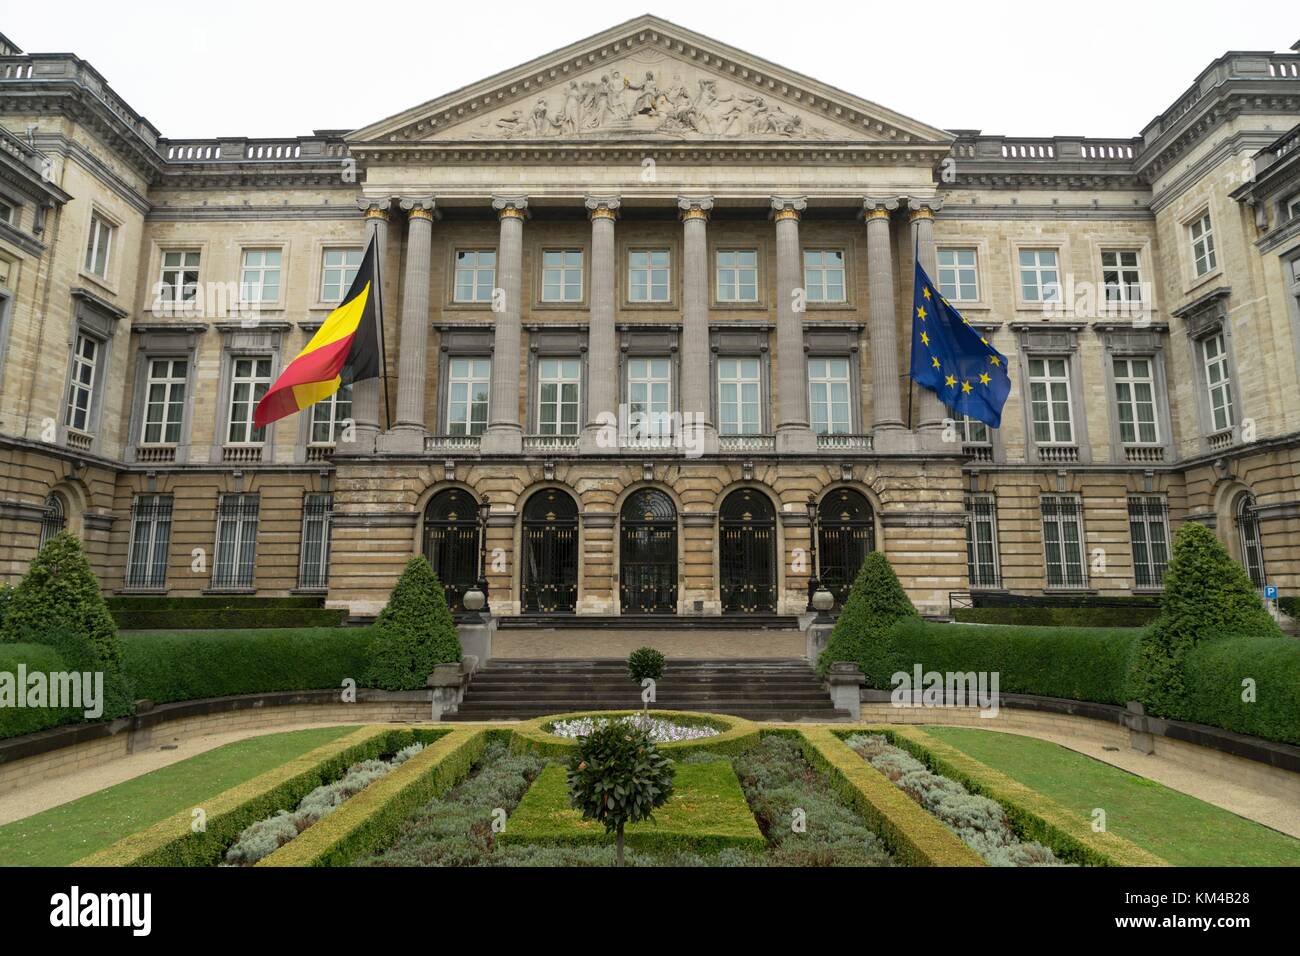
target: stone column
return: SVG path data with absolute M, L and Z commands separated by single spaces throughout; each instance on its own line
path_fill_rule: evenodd
M 615 223 L 620 202 L 617 198 L 588 197 L 585 201 L 592 225 L 592 247 L 590 267 L 590 314 L 588 334 L 588 372 L 587 421 L 580 440 L 580 450 L 584 453 L 609 453 L 617 448 L 617 426 L 620 397 L 618 393 L 618 362 L 615 323 L 616 306 L 615 293 L 616 267 L 615 242 Z
M 522 450 L 522 432 L 519 419 L 521 347 L 522 283 L 522 232 L 528 201 L 521 197 L 493 197 L 492 206 L 499 214 L 500 226 L 497 259 L 497 288 L 494 292 L 495 325 L 491 377 L 491 388 L 488 429 L 482 437 L 481 448 L 483 452 L 497 454 L 519 454 Z
M 796 308 L 795 294 L 803 285 L 802 253 L 799 236 L 799 219 L 806 202 L 803 198 L 772 198 L 771 203 L 776 230 L 777 286 L 777 407 L 776 452 L 803 454 L 815 452 L 818 444 L 808 422 L 807 371 L 803 340 L 803 307 Z
M 688 449 L 708 454 L 717 451 L 717 431 L 711 415 L 711 393 L 709 311 L 709 269 L 707 239 L 707 223 L 713 203 L 712 197 L 681 197 L 678 202 L 683 228 L 683 282 L 680 407 L 683 418 L 683 441 L 690 443 Z
M 423 453 L 426 429 L 425 398 L 431 269 L 431 249 L 432 225 L 437 212 L 432 197 L 420 199 L 402 199 L 399 206 L 408 213 L 408 232 L 402 302 L 396 419 L 396 425 L 379 443 L 384 450 L 408 453 Z
M 335 451 L 336 455 L 370 456 L 375 452 L 380 426 L 382 378 L 361 381 L 354 384 L 352 390 L 353 401 L 352 410 L 353 420 L 355 424 L 353 442 L 341 442 Z M 376 238 L 377 267 L 380 274 L 381 287 L 386 278 L 382 269 L 386 256 L 390 199 L 360 199 L 357 204 L 364 213 L 367 230 L 366 241 Z
M 903 420 L 900 387 L 900 362 L 897 331 L 897 313 L 895 299 L 891 213 L 901 205 L 898 199 L 877 199 L 868 197 L 864 201 L 864 219 L 866 224 L 868 249 L 869 329 L 872 367 L 873 409 L 872 429 L 874 448 L 886 451 L 900 450 L 911 442 Z
M 942 200 L 937 198 L 913 198 L 908 201 L 909 217 L 912 228 L 913 248 L 922 267 L 936 285 L 938 281 L 937 268 L 937 255 L 933 233 L 934 214 L 941 208 Z M 926 388 L 911 386 L 917 389 L 918 417 L 918 431 L 923 447 L 940 449 L 944 447 L 942 440 L 943 422 L 948 413 L 938 395 Z M 910 298 L 909 292 L 909 330 L 911 329 Z

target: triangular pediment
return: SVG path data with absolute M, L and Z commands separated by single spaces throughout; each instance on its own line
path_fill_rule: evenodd
M 352 143 L 424 146 L 470 142 L 535 144 L 682 141 L 768 144 L 799 142 L 902 146 L 945 145 L 953 140 L 950 134 L 649 15 L 644 16 L 349 134 Z

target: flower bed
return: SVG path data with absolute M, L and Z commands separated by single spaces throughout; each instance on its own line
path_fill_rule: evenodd
M 721 730 L 706 724 L 686 724 L 642 714 L 617 718 L 617 722 L 646 730 L 654 743 L 664 743 L 699 739 L 720 736 Z M 588 716 L 556 721 L 549 728 L 552 734 L 566 738 L 577 738 L 587 736 L 595 729 L 606 726 L 609 722 L 608 718 Z
M 900 748 L 893 746 L 885 737 L 874 734 L 856 734 L 845 739 L 848 746 L 952 830 L 988 863 L 995 866 L 1066 866 L 1049 847 L 1035 841 L 1022 842 L 1013 829 L 1002 806 L 994 800 L 970 793 L 961 783 L 932 772 L 921 762 Z
M 678 761 L 688 753 L 704 751 L 729 754 L 740 753 L 759 742 L 759 726 L 743 718 L 705 713 L 650 710 L 638 711 L 571 712 L 523 721 L 513 727 L 510 746 L 514 752 L 530 751 L 547 758 L 566 759 L 577 748 L 577 738 L 562 736 L 552 730 L 557 726 L 581 720 L 636 718 L 644 719 L 648 712 L 649 718 L 685 728 L 709 728 L 716 731 L 716 735 L 687 737 L 659 744 L 670 758 Z

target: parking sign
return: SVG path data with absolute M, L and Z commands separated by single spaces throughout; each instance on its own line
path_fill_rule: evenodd
M 1265 598 L 1269 600 L 1276 600 L 1278 597 L 1278 590 L 1277 586 L 1265 585 L 1264 592 Z

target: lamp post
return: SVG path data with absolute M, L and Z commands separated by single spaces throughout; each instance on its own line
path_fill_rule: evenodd
M 489 590 L 485 572 L 486 568 L 486 536 L 491 507 L 490 497 L 485 493 L 478 507 L 479 543 L 479 552 L 478 575 L 476 586 L 483 594 L 483 609 L 486 613 L 491 614 L 490 602 L 488 598 Z
M 806 612 L 815 610 L 814 596 L 821 588 L 818 572 L 817 542 L 819 517 L 818 512 L 818 506 L 814 495 L 808 494 L 806 505 L 809 520 L 810 538 L 811 543 L 810 548 L 811 571 L 808 583 L 808 598 Z

